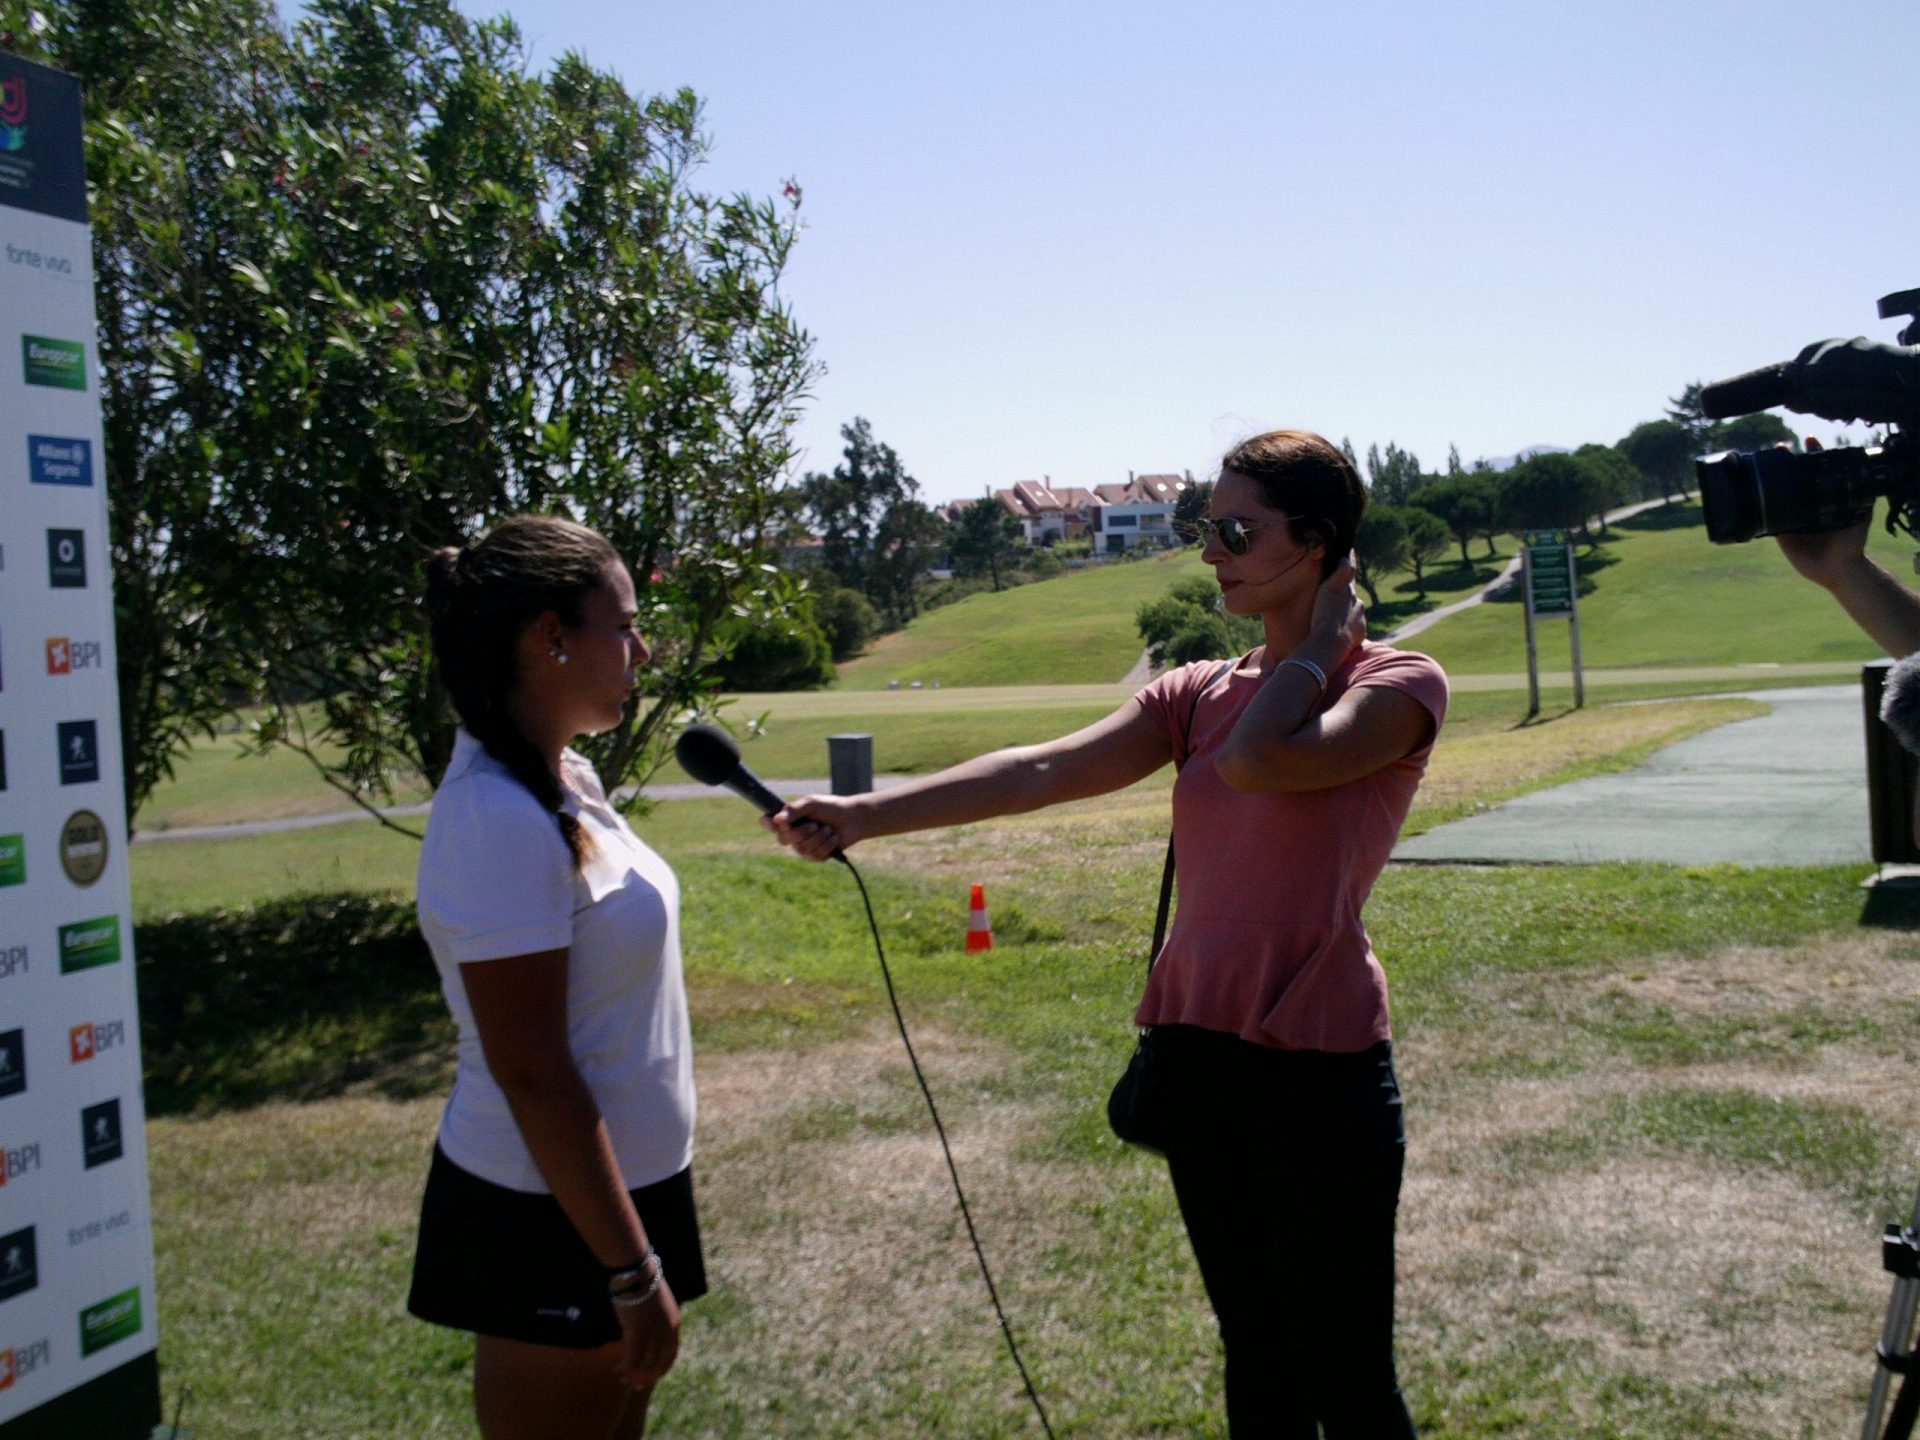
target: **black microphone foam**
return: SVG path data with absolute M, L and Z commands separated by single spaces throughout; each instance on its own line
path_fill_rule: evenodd
M 737 746 L 730 736 L 715 726 L 695 725 L 687 728 L 676 741 L 676 758 L 684 770 L 695 780 L 710 786 L 724 786 L 753 804 L 765 814 L 772 815 L 784 807 L 785 802 L 775 795 L 742 763 Z
M 1886 676 L 1882 694 L 1881 717 L 1904 748 L 1912 753 L 1920 754 L 1920 652 L 1895 662 Z

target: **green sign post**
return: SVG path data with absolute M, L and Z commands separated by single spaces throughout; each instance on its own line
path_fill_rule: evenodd
M 1584 688 L 1577 603 L 1577 569 L 1570 535 L 1565 530 L 1527 531 L 1523 537 L 1523 565 L 1530 706 L 1529 716 L 1539 713 L 1539 673 L 1536 633 L 1536 618 L 1566 618 L 1570 623 L 1571 656 L 1576 708 L 1584 705 Z

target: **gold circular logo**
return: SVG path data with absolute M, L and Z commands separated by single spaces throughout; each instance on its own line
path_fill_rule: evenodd
M 107 866 L 109 850 L 106 825 L 96 813 L 81 809 L 69 817 L 62 829 L 59 848 L 62 867 L 70 880 L 77 885 L 88 886 L 98 880 Z

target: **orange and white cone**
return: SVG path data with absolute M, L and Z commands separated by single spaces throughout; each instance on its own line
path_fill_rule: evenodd
M 970 953 L 992 949 L 994 945 L 989 916 L 984 897 L 984 886 L 975 882 L 971 888 L 968 929 L 966 939 L 966 951 Z

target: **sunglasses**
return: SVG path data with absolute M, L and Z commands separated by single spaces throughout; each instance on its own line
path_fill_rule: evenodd
M 1182 528 L 1186 539 L 1203 544 L 1216 537 L 1227 551 L 1236 556 L 1243 556 L 1248 552 L 1251 543 L 1250 532 L 1284 523 L 1296 517 L 1284 516 L 1268 521 L 1248 521 L 1232 516 L 1218 518 L 1202 517 L 1186 523 Z

